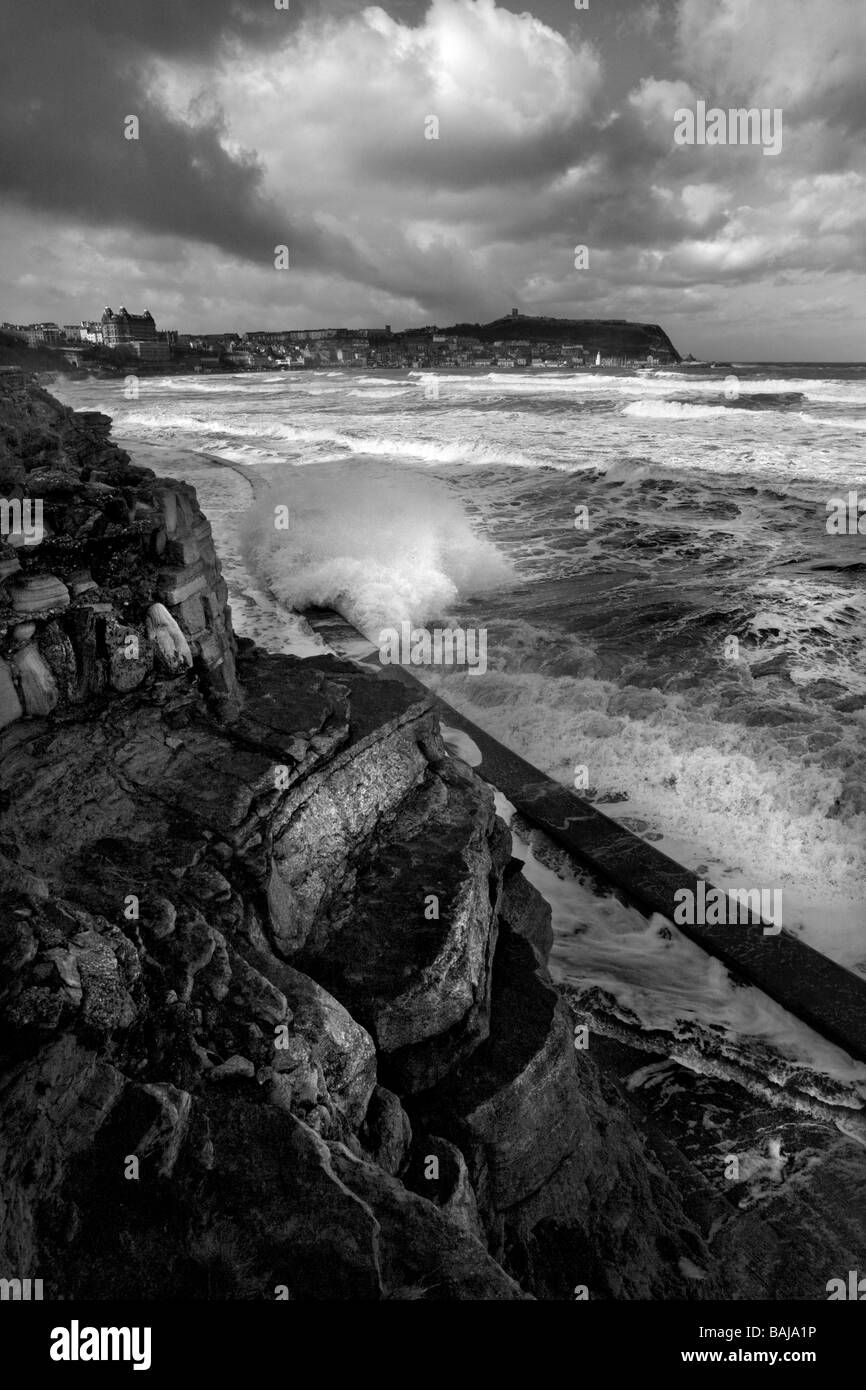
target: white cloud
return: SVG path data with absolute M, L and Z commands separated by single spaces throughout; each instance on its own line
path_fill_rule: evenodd
M 863 145 L 850 134 L 855 115 L 853 78 L 866 15 L 866 0 L 747 0 L 677 0 L 677 45 L 639 64 L 661 22 L 617 24 L 609 47 L 590 47 L 577 24 L 562 34 L 529 13 L 514 14 L 489 0 L 434 0 L 413 24 L 377 6 L 336 16 L 312 9 L 269 49 L 236 41 L 205 61 L 189 49 L 149 57 L 154 92 L 175 115 L 211 120 L 223 151 L 250 151 L 261 166 L 266 225 L 262 250 L 215 250 L 205 234 L 170 238 L 121 228 L 91 231 L 63 217 L 49 246 L 41 221 L 22 215 L 8 235 L 9 313 L 22 316 L 37 246 L 45 247 L 44 274 L 51 284 L 89 298 L 92 312 L 125 285 L 127 302 L 162 302 L 164 321 L 191 328 L 239 328 L 300 321 L 425 322 L 492 316 L 514 303 L 540 312 L 664 316 L 711 311 L 711 333 L 718 326 L 722 294 L 752 320 L 775 316 L 779 274 L 802 277 L 799 293 L 821 306 L 829 277 L 863 264 L 866 221 Z M 785 105 L 785 143 L 779 160 L 761 158 L 759 150 L 673 146 L 674 112 L 701 96 L 722 104 Z M 290 243 L 293 270 L 275 280 L 270 247 Z M 638 76 L 630 93 L 609 79 L 625 55 Z M 573 246 L 590 246 L 590 272 L 574 271 Z M 424 139 L 425 117 L 439 120 L 439 140 Z M 307 232 L 307 246 L 292 247 L 291 226 Z
M 866 6 L 862 0 L 737 0 L 680 0 L 678 15 L 678 42 L 683 66 L 716 97 L 727 92 L 762 106 L 789 106 L 804 113 L 830 97 L 835 105 L 843 92 L 863 93 L 863 55 L 866 50 Z

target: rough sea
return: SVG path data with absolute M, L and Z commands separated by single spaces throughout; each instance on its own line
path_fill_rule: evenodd
M 137 461 L 194 483 L 217 538 L 238 631 L 272 648 L 311 653 L 319 644 L 292 612 L 313 604 L 335 607 L 376 642 L 384 627 L 454 623 L 487 632 L 486 673 L 416 671 L 448 701 L 548 774 L 578 788 L 606 812 L 720 888 L 782 889 L 785 926 L 850 969 L 866 972 L 866 535 L 856 532 L 858 501 L 866 533 L 866 366 L 734 363 L 721 369 L 369 373 L 325 371 L 140 379 L 137 399 L 124 381 L 60 381 L 53 389 L 68 405 L 112 414 L 115 436 Z M 600 894 L 560 854 L 515 819 L 516 851 L 554 906 L 556 973 L 578 993 L 596 992 L 645 1028 L 700 1029 L 811 1067 L 866 1096 L 866 1072 L 755 990 L 733 985 L 724 969 L 658 919 L 648 922 L 616 896 Z M 853 493 L 853 534 L 828 531 L 834 501 Z M 289 508 L 288 530 L 273 524 L 279 506 Z

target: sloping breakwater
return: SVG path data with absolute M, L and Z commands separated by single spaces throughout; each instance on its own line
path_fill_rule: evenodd
M 620 890 L 646 914 L 660 913 L 700 946 L 856 1058 L 866 1061 L 866 982 L 818 952 L 790 932 L 775 926 L 741 905 L 736 924 L 679 923 L 675 895 L 686 889 L 698 900 L 714 891 L 709 883 L 702 886 L 696 875 L 510 750 L 437 696 L 443 719 L 465 732 L 475 742 L 483 757 L 474 770 L 503 793 L 523 815 L 592 871 Z M 420 684 L 405 666 L 381 666 L 376 648 L 334 611 L 309 609 L 303 614 L 310 625 L 333 649 L 345 653 L 368 668 L 412 684 Z

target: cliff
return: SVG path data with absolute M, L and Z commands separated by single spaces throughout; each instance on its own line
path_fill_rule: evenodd
M 660 325 L 619 320 L 595 319 L 570 319 L 542 316 L 519 315 L 500 318 L 484 325 L 461 324 L 440 331 L 444 333 L 476 337 L 485 342 L 521 340 L 578 343 L 591 353 L 601 352 L 603 356 L 644 357 L 648 353 L 657 353 L 676 363 L 682 358 Z
M 135 466 L 111 441 L 106 417 L 71 412 L 13 370 L 0 373 L 0 497 L 44 502 L 43 539 L 0 546 L 0 1110 L 0 1273 L 42 1279 L 49 1298 L 570 1299 L 579 1285 L 593 1298 L 712 1298 L 723 1290 L 695 1222 L 615 1085 L 573 1041 L 573 1020 L 545 967 L 551 943 L 549 909 L 523 877 L 487 787 L 446 751 L 429 697 L 330 656 L 305 661 L 236 642 L 213 539 L 191 488 Z

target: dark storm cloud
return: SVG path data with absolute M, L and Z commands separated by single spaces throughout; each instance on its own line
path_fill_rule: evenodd
M 300 265 L 326 265 L 351 275 L 364 270 L 353 244 L 339 235 L 293 219 L 263 191 L 263 166 L 254 152 L 230 154 L 223 146 L 224 122 L 219 114 L 185 120 L 164 109 L 152 88 L 151 60 L 157 56 L 202 60 L 231 38 L 264 49 L 286 38 L 286 13 L 252 0 L 155 0 L 147 5 L 130 0 L 28 4 L 7 0 L 2 11 L 4 41 L 0 58 L 0 191 L 26 206 L 98 223 L 172 234 L 214 245 L 250 261 L 272 267 L 275 245 L 287 243 Z M 139 118 L 139 140 L 125 139 L 124 122 L 130 114 Z
M 148 304 L 169 322 L 198 329 L 323 322 L 443 322 L 491 317 L 510 307 L 658 316 L 726 302 L 729 322 L 755 321 L 791 287 L 787 303 L 846 303 L 864 259 L 866 207 L 859 64 L 866 13 L 861 0 L 760 0 L 668 0 L 632 6 L 613 0 L 576 12 L 571 0 L 429 0 L 291 0 L 288 12 L 262 0 L 0 0 L 6 26 L 0 56 L 0 223 L 7 240 L 1 283 L 8 317 L 77 317 L 118 296 Z M 784 150 L 776 159 L 755 148 L 674 147 L 675 110 L 700 98 L 721 105 L 784 106 Z M 274 246 L 290 247 L 292 275 L 273 275 Z M 139 142 L 123 140 L 123 121 L 131 113 L 142 122 Z M 575 267 L 573 247 L 590 246 L 590 270 Z M 435 141 L 425 134 L 430 115 L 440 123 Z M 828 300 L 827 275 L 839 277 Z

